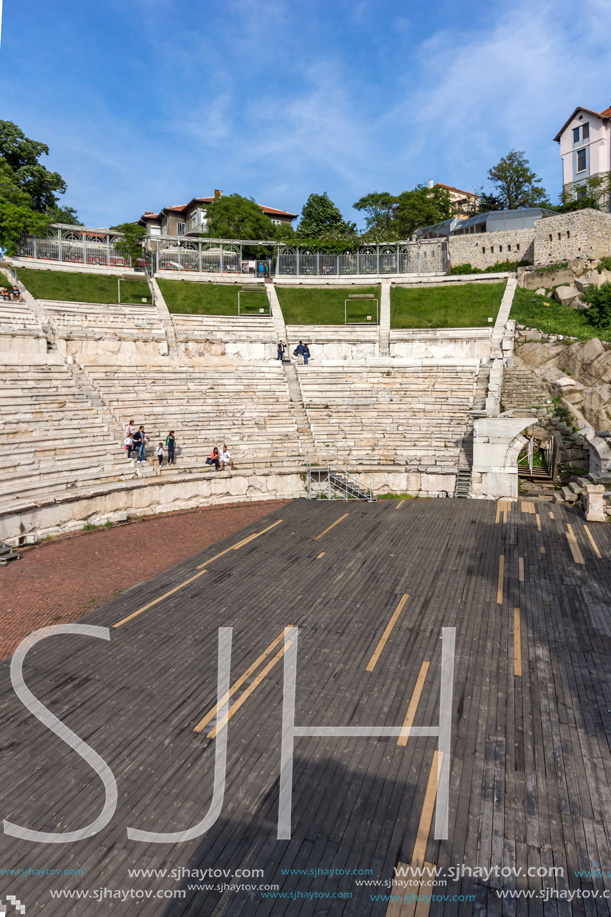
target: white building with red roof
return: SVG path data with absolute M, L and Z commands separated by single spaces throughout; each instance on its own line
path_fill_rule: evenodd
M 171 235 L 169 236 L 196 235 L 206 231 L 207 221 L 207 205 L 224 193 L 216 188 L 213 197 L 201 197 L 193 198 L 189 203 L 165 207 L 157 213 L 147 211 L 142 216 L 139 222 L 146 227 L 148 236 Z M 298 215 L 284 210 L 269 207 L 258 204 L 262 211 L 276 225 L 286 224 L 291 225 Z
M 593 190 L 591 179 L 604 179 L 611 175 L 611 107 L 599 112 L 578 106 L 554 138 L 560 145 L 563 175 L 563 190 L 565 194 L 578 199 L 592 195 Z M 603 199 L 605 209 L 611 209 L 608 190 Z
M 480 196 L 475 192 L 465 191 L 449 185 L 429 180 L 428 187 L 431 189 L 435 187 L 441 188 L 447 192 L 453 206 L 453 216 L 467 217 L 477 212 Z

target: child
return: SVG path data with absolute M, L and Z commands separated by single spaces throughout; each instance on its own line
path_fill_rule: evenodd
M 127 458 L 130 460 L 133 447 L 133 436 L 129 432 L 124 441 L 124 446 L 127 453 Z
M 157 452 L 159 466 L 161 466 L 163 462 L 163 454 L 164 450 L 163 443 L 159 441 Z

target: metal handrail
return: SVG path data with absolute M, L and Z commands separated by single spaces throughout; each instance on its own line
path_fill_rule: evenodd
M 350 472 L 347 462 L 331 461 L 332 453 L 328 453 L 322 458 L 317 455 L 306 455 L 308 486 L 308 499 L 323 499 L 323 495 L 329 500 L 338 499 L 332 495 L 334 490 L 344 494 L 343 499 L 347 500 L 351 497 L 350 490 L 352 489 L 367 495 L 367 500 L 373 500 L 373 477 L 358 470 L 359 477 L 357 478 L 351 469 Z

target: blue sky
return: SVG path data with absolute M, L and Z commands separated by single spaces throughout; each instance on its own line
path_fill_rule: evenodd
M 3 119 L 15 121 L 29 137 L 48 143 L 52 152 L 45 164 L 61 172 L 69 186 L 63 202 L 75 207 L 86 225 L 104 226 L 139 217 L 142 212 L 212 194 L 215 187 L 253 197 L 262 204 L 299 212 L 309 193 L 327 191 L 347 218 L 360 219 L 351 204 L 369 191 L 399 192 L 431 179 L 473 191 L 485 183 L 487 170 L 512 148 L 524 150 L 554 201 L 560 190 L 560 157 L 553 137 L 578 103 L 599 111 L 611 104 L 611 4 L 606 0 L 531 2 L 363 0 L 264 0 L 102 0 L 4 0 L 0 65 Z

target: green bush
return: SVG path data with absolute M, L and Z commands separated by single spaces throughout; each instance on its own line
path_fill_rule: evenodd
M 602 270 L 605 269 L 611 271 L 611 256 L 603 256 L 600 260 L 598 267 L 598 274 L 602 273 Z
M 526 261 L 504 261 L 495 263 L 495 264 L 484 269 L 475 268 L 469 263 L 455 266 L 450 269 L 450 275 L 476 274 L 487 273 L 514 272 L 519 267 L 526 266 L 530 263 Z
M 456 275 L 473 274 L 479 272 L 474 269 L 470 263 L 465 263 L 467 264 L 458 265 L 450 269 L 450 275 Z
M 588 320 L 594 327 L 601 328 L 611 328 L 611 282 L 603 283 L 600 288 L 592 286 L 588 288 L 583 292 L 582 297 L 584 301 L 591 305 L 586 314 Z

